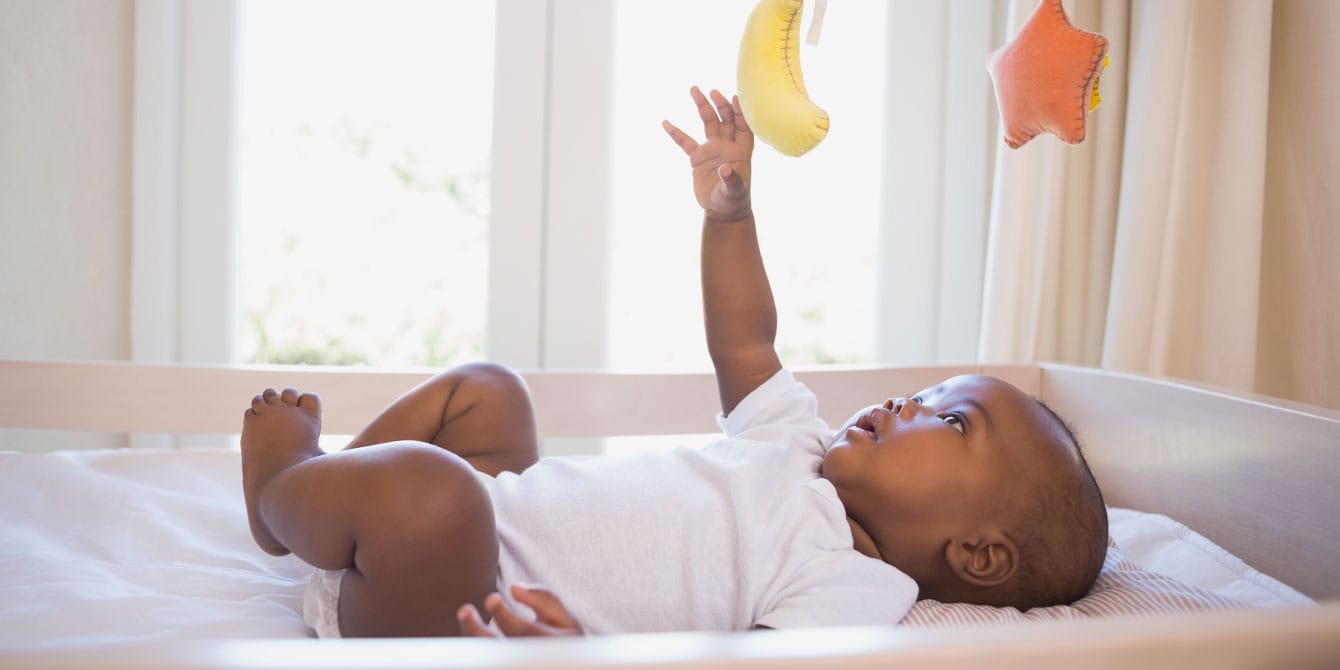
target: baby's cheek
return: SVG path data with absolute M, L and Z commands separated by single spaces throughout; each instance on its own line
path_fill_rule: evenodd
M 934 464 L 918 464 L 922 467 L 909 467 L 900 473 L 892 487 L 892 494 L 898 498 L 905 504 L 921 507 L 937 505 L 946 499 L 960 493 L 963 486 L 960 475 L 952 469 Z

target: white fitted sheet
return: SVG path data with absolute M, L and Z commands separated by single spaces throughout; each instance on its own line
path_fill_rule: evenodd
M 313 569 L 294 557 L 275 558 L 262 553 L 251 540 L 241 493 L 239 452 L 224 449 L 56 451 L 44 454 L 0 453 L 0 648 L 53 648 L 198 639 L 312 637 L 301 616 L 303 593 Z M 1129 557 L 1145 567 L 1251 606 L 1283 606 L 1311 602 L 1298 592 L 1254 570 L 1175 521 L 1156 515 L 1113 509 L 1113 537 Z

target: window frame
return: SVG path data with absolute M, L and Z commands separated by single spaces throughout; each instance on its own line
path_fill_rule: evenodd
M 612 0 L 497 0 L 493 159 L 490 231 L 490 279 L 485 351 L 490 359 L 520 368 L 604 368 L 607 312 L 606 283 L 608 235 L 608 206 L 605 194 L 609 171 L 609 119 Z
M 131 360 L 138 362 L 232 363 L 238 327 L 235 202 L 236 183 L 237 47 L 239 4 L 234 0 L 215 2 L 184 2 L 180 0 L 141 0 L 135 3 L 134 82 L 132 121 L 132 185 L 130 295 Z M 130 434 L 129 445 L 136 448 L 167 448 L 180 445 L 176 434 Z M 198 436 L 191 443 L 198 446 L 227 446 L 227 438 Z
M 608 171 L 608 113 L 611 0 L 497 0 L 496 55 L 486 356 L 520 368 L 598 368 L 604 365 L 607 204 L 602 194 Z M 239 48 L 243 1 L 144 0 L 136 4 L 131 301 L 132 361 L 236 363 L 236 334 L 239 330 L 236 199 Z M 562 169 L 579 163 L 583 170 Z

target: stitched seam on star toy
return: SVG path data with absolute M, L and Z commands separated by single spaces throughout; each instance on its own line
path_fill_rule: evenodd
M 1083 141 L 1087 133 L 1085 121 L 1087 114 L 1087 97 L 1093 81 L 1098 71 L 1101 61 L 1107 49 L 1106 39 L 1099 35 L 1100 42 L 1095 45 L 1088 73 L 1081 84 L 1079 112 L 1076 122 L 1078 133 L 1077 143 Z
M 1084 140 L 1086 133 L 1085 123 L 1086 113 L 1086 94 L 1088 90 L 1098 63 L 1107 47 L 1106 39 L 1102 36 L 1079 28 L 1070 21 L 1060 0 L 1056 0 L 1051 4 L 1054 12 L 1062 22 L 1062 26 L 1067 30 L 1079 35 L 1096 37 L 1100 41 L 1095 50 L 1095 55 L 1091 60 L 1090 66 L 1081 84 L 1080 99 L 1078 110 L 1080 115 L 1074 120 L 1078 134 L 1077 143 Z
M 1078 137 L 1076 143 L 1081 142 L 1085 139 L 1087 132 L 1085 125 L 1087 110 L 1087 95 L 1102 57 L 1108 47 L 1107 40 L 1102 35 L 1081 29 L 1074 25 L 1069 19 L 1065 12 L 1063 4 L 1058 0 L 1054 5 L 1056 12 L 1062 20 L 1065 28 L 1081 36 L 1097 38 L 1094 54 L 1084 78 L 1080 85 L 1078 116 L 1075 120 Z

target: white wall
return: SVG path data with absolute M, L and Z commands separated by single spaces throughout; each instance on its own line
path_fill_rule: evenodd
M 5 0 L 0 3 L 0 280 L 0 358 L 125 358 L 128 352 L 128 278 L 130 203 L 132 8 L 131 0 Z
M 132 85 L 132 0 L 0 0 L 0 358 L 62 358 L 123 359 L 128 356 L 130 188 Z M 73 435 L 60 438 L 69 447 L 117 444 L 119 436 Z M 23 431 L 0 431 L 0 449 L 20 448 L 28 438 Z

